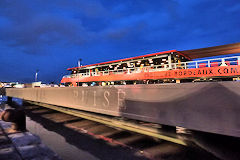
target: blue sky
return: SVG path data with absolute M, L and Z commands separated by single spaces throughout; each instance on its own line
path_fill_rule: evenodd
M 77 66 L 77 60 L 81 57 L 83 64 L 89 64 L 140 55 L 154 52 L 174 49 L 181 50 L 213 46 L 239 42 L 240 36 L 240 0 L 200 0 L 196 1 L 190 0 L 87 0 L 0 0 L 0 7 L 0 81 L 12 81 L 29 82 L 34 81 L 34 73 L 39 68 L 39 79 L 45 82 L 54 82 L 58 83 L 63 75 L 68 73 L 66 68 Z

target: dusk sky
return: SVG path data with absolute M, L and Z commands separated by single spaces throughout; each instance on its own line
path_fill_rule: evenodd
M 83 64 L 89 64 L 124 58 L 162 51 L 175 49 L 180 50 L 192 49 L 240 42 L 240 0 L 124 0 L 0 0 L 0 81 L 10 81 L 29 82 L 34 81 L 35 70 L 39 69 L 39 80 L 49 83 L 53 81 L 59 83 L 63 75 L 68 74 L 67 68 L 77 66 L 77 60 L 81 58 Z

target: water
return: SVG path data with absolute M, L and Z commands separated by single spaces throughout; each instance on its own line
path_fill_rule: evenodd
M 90 154 L 86 151 L 81 150 L 65 141 L 65 137 L 62 136 L 54 132 L 50 131 L 46 129 L 40 124 L 36 122 L 29 117 L 27 117 L 27 128 L 30 132 L 39 136 L 44 144 L 45 144 L 60 156 L 62 159 L 67 160 L 77 160 L 75 159 L 84 160 L 99 160 L 98 158 Z
M 7 96 L 4 96 L 0 95 L 0 105 L 2 109 L 4 109 L 5 105 L 7 101 Z M 22 106 L 23 103 L 21 99 L 17 98 L 12 98 L 12 100 L 20 106 Z
M 46 116 L 51 116 L 55 114 L 55 111 L 48 110 L 47 113 L 37 113 L 27 112 L 27 129 L 31 132 L 41 137 L 43 143 L 47 145 L 61 157 L 65 160 L 124 160 L 145 160 L 147 159 L 141 156 L 136 156 L 134 151 L 130 150 L 130 149 L 119 146 L 113 146 L 104 141 L 100 139 L 97 139 L 87 134 L 77 131 L 65 126 L 68 125 L 72 125 L 72 122 L 55 122 L 50 118 L 46 118 Z M 58 115 L 56 118 L 61 119 L 62 117 Z M 77 119 L 78 120 L 71 120 L 74 121 L 82 121 Z

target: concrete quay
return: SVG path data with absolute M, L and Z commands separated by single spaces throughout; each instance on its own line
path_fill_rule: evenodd
M 8 133 L 8 131 L 11 127 L 11 123 L 0 120 L 0 160 L 61 160 L 61 159 L 57 154 L 50 150 L 47 146 L 42 143 L 39 137 L 27 131 L 28 132 L 18 132 Z
M 65 107 L 71 109 L 84 111 L 119 117 L 170 126 L 180 126 L 187 129 L 216 134 L 219 134 L 227 136 L 240 137 L 240 107 L 240 82 L 234 81 L 225 81 L 221 82 L 206 82 L 182 83 L 178 84 L 174 83 L 170 83 L 141 85 L 124 85 L 102 86 L 80 87 L 38 88 L 6 88 L 6 96 L 11 97 L 18 98 L 32 102 Z

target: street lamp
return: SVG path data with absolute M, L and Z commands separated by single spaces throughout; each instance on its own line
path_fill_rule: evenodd
M 39 70 L 37 68 L 35 75 L 35 82 L 37 82 L 38 74 Z

